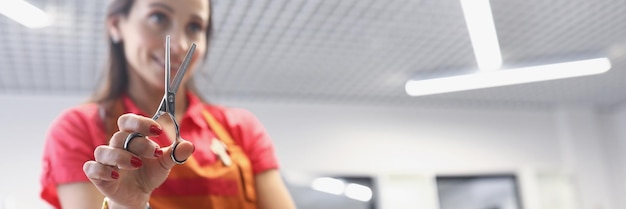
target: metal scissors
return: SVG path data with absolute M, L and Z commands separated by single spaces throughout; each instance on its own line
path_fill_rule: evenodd
M 169 116 L 173 122 L 175 128 L 176 138 L 172 145 L 173 145 L 172 150 L 170 155 L 172 160 L 177 164 L 181 164 L 185 163 L 186 159 L 181 161 L 176 159 L 174 153 L 181 140 L 178 123 L 175 118 L 175 104 L 176 92 L 178 89 L 185 73 L 191 60 L 192 54 L 193 54 L 197 45 L 193 42 L 185 57 L 174 78 L 170 84 L 170 71 L 171 67 L 170 58 L 170 36 L 167 34 L 165 45 L 165 91 L 161 102 L 157 110 L 151 120 L 156 120 L 164 114 L 170 115 Z M 130 142 L 136 137 L 144 137 L 144 135 L 137 133 L 131 133 L 125 140 L 123 148 L 128 151 Z

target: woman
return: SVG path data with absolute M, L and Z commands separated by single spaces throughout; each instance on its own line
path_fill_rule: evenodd
M 90 102 L 67 110 L 53 123 L 47 136 L 44 153 L 41 197 L 57 208 L 72 209 L 100 208 L 104 199 L 108 208 L 145 208 L 149 204 L 153 208 L 295 208 L 292 200 L 281 179 L 271 140 L 260 123 L 251 113 L 244 110 L 207 104 L 199 97 L 190 77 L 199 59 L 205 58 L 211 32 L 210 1 L 203 0 L 112 0 L 107 11 L 106 24 L 109 39 L 110 59 L 106 71 L 106 78 Z M 164 92 L 164 42 L 166 34 L 171 36 L 171 68 L 174 75 L 191 43 L 196 43 L 197 47 L 186 74 L 177 93 L 175 114 L 180 126 L 181 137 L 186 140 L 179 145 L 174 154 L 177 159 L 188 159 L 184 165 L 178 165 L 170 158 L 171 144 L 174 137 L 173 124 L 168 117 L 161 117 L 157 122 L 148 118 L 157 108 Z M 131 132 L 139 132 L 149 138 L 134 138 L 128 151 L 122 148 L 125 139 Z M 212 149 L 216 146 L 225 148 L 227 156 Z M 232 159 L 232 163 L 225 163 L 223 158 Z

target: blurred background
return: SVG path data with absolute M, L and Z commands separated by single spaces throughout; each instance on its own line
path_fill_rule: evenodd
M 543 1 L 537 0 L 479 1 L 441 0 L 212 0 L 215 31 L 207 62 L 197 71 L 196 82 L 207 99 L 218 104 L 246 108 L 259 117 L 274 140 L 284 176 L 299 208 L 440 209 L 608 209 L 626 208 L 626 129 L 626 47 L 626 2 L 619 0 L 571 0 Z M 107 0 L 0 0 L 0 132 L 4 133 L 0 164 L 0 209 L 51 208 L 39 198 L 40 160 L 48 124 L 65 109 L 84 102 L 94 88 L 104 65 L 106 49 L 104 19 Z M 19 23 L 12 15 L 12 2 L 25 2 L 40 9 L 41 13 L 20 12 L 31 23 Z M 434 81 L 416 84 L 418 90 L 434 90 L 419 96 L 410 96 L 413 87 L 410 81 Z M 493 30 L 473 32 L 472 25 L 490 23 Z M 559 72 L 579 72 L 575 75 L 555 76 Z M 454 78 L 453 83 L 443 83 L 443 78 Z M 468 14 L 480 14 L 476 20 Z M 514 74 L 532 71 L 536 74 Z

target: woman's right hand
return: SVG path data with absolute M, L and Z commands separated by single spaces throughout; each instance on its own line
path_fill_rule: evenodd
M 87 161 L 83 167 L 85 174 L 102 194 L 108 197 L 110 208 L 139 208 L 144 209 L 152 191 L 163 183 L 167 177 L 171 168 L 177 164 L 170 157 L 171 147 L 160 148 L 158 144 L 146 137 L 136 137 L 129 145 L 129 152 L 122 147 L 128 135 L 135 132 L 148 136 L 160 135 L 163 129 L 157 122 L 149 118 L 133 114 L 124 114 L 118 120 L 119 132 L 115 133 L 110 140 L 109 145 L 98 146 L 94 152 L 95 161 Z M 176 159 L 187 159 L 192 153 L 194 149 L 193 144 L 183 140 L 176 149 Z

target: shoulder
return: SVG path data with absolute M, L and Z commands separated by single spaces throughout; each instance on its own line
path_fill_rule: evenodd
M 56 156 L 69 156 L 84 155 L 85 158 L 91 156 L 95 147 L 106 143 L 102 126 L 98 112 L 98 106 L 95 104 L 85 104 L 69 108 L 64 111 L 52 122 L 46 135 L 45 150 L 45 155 Z
M 252 147 L 256 147 L 259 143 L 264 144 L 271 144 L 271 140 L 264 126 L 252 112 L 246 109 L 216 105 L 207 105 L 206 109 L 214 116 L 217 121 L 223 125 L 236 141 L 246 149 L 252 149 Z
M 256 126 L 261 125 L 257 117 L 250 111 L 246 109 L 235 107 L 231 107 L 219 105 L 208 105 L 204 105 L 206 110 L 210 111 L 213 116 L 219 121 L 230 127 L 244 126 Z
M 94 103 L 87 103 L 69 108 L 60 113 L 53 122 L 52 125 L 62 125 L 66 124 L 79 125 L 87 125 L 92 124 L 100 118 L 98 112 L 98 105 Z
M 87 103 L 69 108 L 60 113 L 50 125 L 47 136 L 48 140 L 58 141 L 59 140 L 67 140 L 75 138 L 98 136 L 102 134 L 100 117 L 98 111 L 98 105 L 94 103 Z

